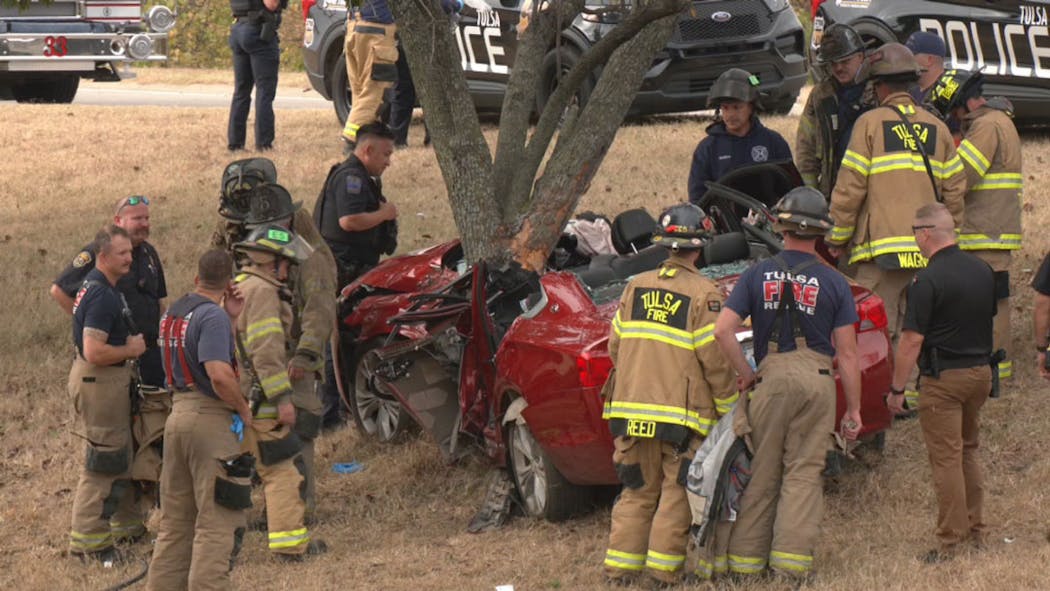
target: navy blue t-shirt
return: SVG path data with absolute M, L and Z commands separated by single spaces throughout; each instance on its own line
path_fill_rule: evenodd
M 836 354 L 831 339 L 832 330 L 859 321 L 851 290 L 844 276 L 836 270 L 819 262 L 796 274 L 791 274 L 789 278 L 795 283 L 794 292 L 800 325 L 810 349 L 832 356 Z M 768 351 L 768 343 L 773 330 L 784 278 L 784 273 L 774 260 L 766 259 L 753 265 L 743 273 L 725 304 L 742 318 L 751 317 L 754 337 L 754 354 L 756 363 L 760 363 Z M 789 320 L 786 316 L 780 332 L 779 351 L 792 351 L 796 347 L 791 336 L 792 328 Z M 814 256 L 804 252 L 785 250 L 782 255 L 789 268 L 794 268 Z
M 204 394 L 218 398 L 205 369 L 205 361 L 221 361 L 232 365 L 234 357 L 234 343 L 230 318 L 222 307 L 210 301 L 204 301 L 186 314 L 186 330 L 185 341 L 183 345 L 186 364 L 196 387 Z M 175 358 L 171 360 L 171 369 L 175 384 L 168 383 L 169 387 L 179 389 L 187 387 L 181 364 L 176 353 Z M 171 310 L 177 310 L 176 305 L 185 305 L 186 298 L 203 298 L 203 296 L 190 294 L 172 306 Z
M 73 309 L 73 340 L 78 351 L 83 356 L 83 332 L 85 328 L 92 328 L 108 333 L 106 343 L 113 346 L 122 346 L 127 342 L 128 330 L 123 314 L 126 304 L 121 294 L 97 268 L 93 268 L 86 275 L 83 283 L 75 295 Z

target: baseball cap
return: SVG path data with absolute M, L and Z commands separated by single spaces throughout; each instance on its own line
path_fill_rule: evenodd
M 927 54 L 937 56 L 942 58 L 946 57 L 946 47 L 944 41 L 936 34 L 924 31 L 916 31 L 910 35 L 905 44 L 905 46 L 915 54 Z

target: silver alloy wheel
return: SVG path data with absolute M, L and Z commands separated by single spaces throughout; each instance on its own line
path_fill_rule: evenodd
M 514 423 L 510 427 L 511 435 L 510 450 L 515 479 L 519 489 L 519 493 L 527 514 L 531 516 L 542 516 L 547 509 L 548 478 L 544 462 L 542 450 L 525 425 Z
M 369 357 L 366 353 L 358 363 L 354 383 L 354 403 L 363 428 L 367 434 L 374 437 L 383 442 L 387 442 L 395 438 L 400 432 L 401 407 L 398 401 L 380 385 L 372 369 L 369 365 Z

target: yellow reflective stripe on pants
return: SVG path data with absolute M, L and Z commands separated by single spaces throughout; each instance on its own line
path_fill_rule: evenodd
M 352 123 L 348 121 L 344 127 L 343 136 L 347 139 L 351 141 L 356 141 L 356 135 L 359 129 L 360 129 L 360 125 Z
M 1011 378 L 1013 374 L 1012 371 L 1012 361 L 1006 360 L 998 363 L 998 376 L 1000 380 Z
M 308 543 L 310 538 L 307 528 L 303 528 L 284 532 L 269 532 L 268 536 L 269 542 L 269 547 L 271 550 L 276 549 L 291 548 Z
M 258 412 L 253 416 L 258 419 L 274 419 L 278 418 L 277 410 L 276 406 L 271 403 L 264 403 L 260 405 Z
M 995 237 L 976 233 L 974 234 L 958 234 L 958 241 L 959 247 L 964 250 L 1013 250 L 1022 248 L 1022 234 L 1005 233 Z
M 645 563 L 645 567 L 668 572 L 674 572 L 679 570 L 683 567 L 686 557 L 683 555 L 674 555 L 657 552 L 653 550 L 649 550 L 646 557 Z
M 284 334 L 282 322 L 278 317 L 269 317 L 247 325 L 245 332 L 245 343 L 248 347 L 256 340 L 266 335 L 276 333 L 283 335 Z
M 678 407 L 649 403 L 641 403 L 610 400 L 604 404 L 602 419 L 632 419 L 685 426 L 704 435 L 708 433 L 711 427 L 717 422 L 713 419 L 702 417 L 697 412 Z
M 810 555 L 804 555 L 794 554 L 776 551 L 771 551 L 770 556 L 769 566 L 778 569 L 785 569 L 800 572 L 807 572 L 812 570 L 813 557 Z
M 119 523 L 110 523 L 111 531 L 113 536 L 118 539 L 133 537 L 143 534 L 146 530 L 144 524 L 140 521 L 133 521 L 135 522 Z
M 70 531 L 70 546 L 75 550 L 87 552 L 103 550 L 113 545 L 113 537 L 111 532 L 106 532 L 95 534 L 86 534 L 74 531 Z
M 756 574 L 761 572 L 765 569 L 767 562 L 766 558 L 762 557 L 747 557 L 730 554 L 728 556 L 728 567 L 731 572 L 745 574 Z
M 913 410 L 918 408 L 919 398 L 919 392 L 914 390 L 906 390 L 904 394 L 905 398 L 908 408 Z
M 286 371 L 283 370 L 275 374 L 261 379 L 260 384 L 266 397 L 271 399 L 286 392 L 291 392 L 292 386 L 289 377 Z
M 645 560 L 645 555 L 641 554 L 634 554 L 608 549 L 606 555 L 604 562 L 605 565 L 614 568 L 633 571 L 639 571 L 644 568 Z

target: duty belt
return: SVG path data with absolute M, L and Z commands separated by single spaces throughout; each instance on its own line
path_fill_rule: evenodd
M 941 371 L 953 369 L 964 369 L 988 365 L 989 355 L 950 357 L 942 353 L 938 360 L 938 366 Z

